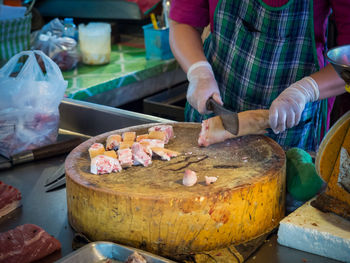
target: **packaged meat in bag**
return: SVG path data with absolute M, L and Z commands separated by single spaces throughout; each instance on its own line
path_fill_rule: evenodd
M 49 144 L 56 142 L 58 132 L 59 120 L 59 114 L 58 107 L 64 95 L 67 85 L 57 64 L 55 63 L 41 51 L 22 51 L 10 59 L 0 70 L 0 154 L 7 157 L 25 150 L 31 150 Z M 43 72 L 38 63 L 37 56 L 42 61 L 45 67 L 45 72 Z

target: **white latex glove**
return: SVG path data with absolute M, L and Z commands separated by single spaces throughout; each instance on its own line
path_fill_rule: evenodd
M 217 102 L 222 105 L 223 104 L 217 83 L 215 79 L 213 71 L 210 64 L 205 61 L 200 61 L 193 64 L 189 69 L 187 73 L 187 77 L 189 84 L 186 97 L 189 104 L 197 110 L 201 114 L 205 114 L 210 113 L 206 108 L 206 104 L 207 100 L 211 97 Z
M 296 126 L 299 122 L 303 111 L 305 107 L 306 103 L 310 102 L 315 101 L 319 98 L 319 90 L 318 85 L 314 79 L 310 77 L 304 77 L 304 78 L 294 83 L 286 89 L 273 101 L 269 110 L 269 121 L 271 129 L 277 134 L 284 131 L 286 128 L 290 128 Z

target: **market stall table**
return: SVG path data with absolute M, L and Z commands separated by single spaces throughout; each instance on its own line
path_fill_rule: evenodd
M 19 165 L 11 169 L 0 171 L 0 180 L 19 189 L 22 193 L 22 206 L 6 216 L 0 219 L 0 232 L 4 232 L 26 223 L 36 224 L 58 239 L 62 243 L 62 248 L 60 256 L 65 256 L 72 252 L 72 243 L 75 233 L 68 222 L 67 209 L 66 189 L 63 187 L 54 191 L 46 192 L 44 185 L 46 180 L 45 173 L 48 169 L 54 169 L 64 162 L 66 156 L 59 156 L 30 163 Z M 155 122 L 169 122 L 167 120 L 150 116 L 79 101 L 64 99 L 60 109 L 61 117 L 60 128 L 61 136 L 76 135 L 85 135 L 94 136 L 108 131 L 131 126 Z M 261 263 L 265 262 L 278 263 L 306 262 L 333 263 L 339 262 L 327 258 L 278 245 L 276 239 L 276 234 L 272 234 L 266 241 L 263 246 L 248 259 L 246 263 Z

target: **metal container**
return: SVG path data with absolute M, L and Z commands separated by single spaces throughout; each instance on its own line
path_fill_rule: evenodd
M 94 242 L 89 244 L 66 256 L 57 262 L 60 263 L 87 263 L 118 262 L 125 262 L 129 256 L 136 251 L 145 258 L 148 263 L 170 263 L 175 262 L 155 255 L 141 250 L 129 247 L 120 245 L 110 242 Z
M 330 62 L 340 77 L 345 81 L 346 85 L 346 89 L 349 93 L 350 91 L 350 45 L 343 45 L 345 46 L 341 46 L 333 48 L 328 51 L 326 56 L 328 61 Z

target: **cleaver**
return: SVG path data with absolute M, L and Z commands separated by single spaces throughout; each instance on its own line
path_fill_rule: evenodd
M 17 154 L 13 155 L 8 158 L 0 155 L 0 170 L 10 168 L 15 165 L 28 162 L 56 156 L 70 152 L 72 150 L 81 143 L 84 141 L 81 138 L 78 137 L 62 141 L 52 144 L 44 146 L 31 150 L 24 151 Z
M 206 105 L 207 110 L 212 111 L 221 118 L 224 128 L 229 132 L 234 135 L 238 135 L 239 129 L 239 123 L 238 114 L 237 112 L 233 112 L 225 108 L 221 105 L 217 103 L 212 97 L 207 100 Z

